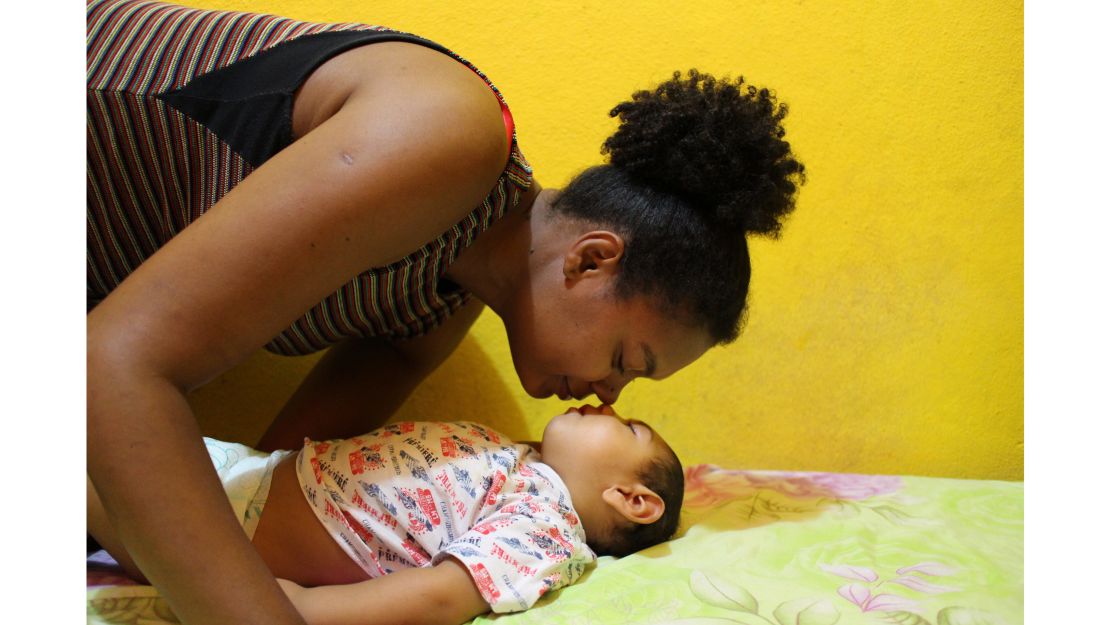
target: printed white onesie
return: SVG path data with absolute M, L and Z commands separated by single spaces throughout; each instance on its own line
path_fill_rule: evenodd
M 494 431 L 473 423 L 410 422 L 394 424 L 352 439 L 315 442 L 307 440 L 297 459 L 297 474 L 302 489 L 314 512 L 338 543 L 373 578 L 403 568 L 431 566 L 452 555 L 467 567 L 481 593 L 494 612 L 526 611 L 544 593 L 575 582 L 596 556 L 586 544 L 585 535 L 565 484 L 530 445 L 516 444 Z

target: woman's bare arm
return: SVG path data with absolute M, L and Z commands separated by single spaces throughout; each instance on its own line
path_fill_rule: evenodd
M 309 625 L 454 625 L 463 623 L 489 611 L 489 605 L 485 602 L 464 565 L 453 558 L 448 558 L 434 567 L 406 569 L 384 576 L 355 584 L 306 588 L 281 580 L 283 588 Z
M 483 308 L 482 302 L 472 300 L 427 336 L 395 343 L 386 339 L 349 340 L 330 348 L 315 366 L 255 447 L 267 451 L 299 448 L 306 436 L 315 440 L 356 436 L 383 425 L 404 402 L 415 388 L 453 352 Z
M 365 268 L 396 260 L 452 225 L 481 200 L 497 178 L 507 157 L 499 108 L 485 84 L 456 63 L 465 76 L 439 66 L 433 80 L 410 64 L 381 77 L 376 89 L 354 90 L 337 112 L 251 174 L 215 206 L 146 261 L 87 317 L 88 472 L 124 547 L 185 623 L 295 623 L 301 621 L 251 547 L 230 509 L 206 453 L 184 394 L 247 357 L 316 303 Z

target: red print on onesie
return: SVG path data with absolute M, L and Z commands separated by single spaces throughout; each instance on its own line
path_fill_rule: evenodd
M 310 462 L 315 479 L 317 484 L 322 484 L 322 472 L 319 463 L 316 457 L 310 458 Z
M 440 438 L 442 456 L 450 458 L 454 458 L 458 457 L 458 447 L 452 438 Z
M 507 478 L 505 474 L 497 470 L 494 477 L 485 501 L 487 505 L 494 505 L 496 501 L 497 496 L 500 492 L 501 488 L 505 483 Z
M 364 447 L 349 454 L 349 462 L 352 473 L 356 475 L 364 473 L 365 471 L 379 469 L 386 465 L 380 453 L 381 445 L 377 444 L 369 447 Z
M 441 520 L 436 507 L 435 501 L 430 490 L 425 488 L 417 488 L 418 497 L 417 500 L 421 510 L 434 526 L 440 525 Z
M 496 587 L 492 578 L 485 566 L 479 563 L 476 563 L 469 566 L 473 578 L 482 595 L 491 603 L 495 602 L 500 596 L 500 592 Z

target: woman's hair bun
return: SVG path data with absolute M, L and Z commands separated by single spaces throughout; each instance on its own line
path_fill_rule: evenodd
M 679 71 L 653 91 L 634 92 L 631 100 L 618 104 L 609 114 L 620 119 L 619 129 L 603 144 L 602 152 L 609 154 L 611 164 L 640 183 L 683 198 L 705 213 L 718 227 L 778 237 L 783 219 L 793 208 L 797 187 L 805 181 L 804 166 L 794 158 L 781 123 L 788 110 L 769 90 L 746 84 L 743 78 L 718 80 L 691 68 L 685 77 Z

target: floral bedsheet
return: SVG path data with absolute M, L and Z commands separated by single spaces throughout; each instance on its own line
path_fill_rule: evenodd
M 519 614 L 478 617 L 474 625 L 582 624 L 613 625 L 627 623 L 670 625 L 1017 625 L 1023 624 L 1023 573 L 1024 496 L 1023 483 L 894 476 L 726 470 L 706 464 L 687 469 L 687 494 L 678 538 L 620 560 L 606 557 L 577 584 L 543 598 L 533 609 Z M 110 565 L 89 564 L 88 612 L 90 624 L 177 622 L 152 587 L 129 584 L 114 575 Z

